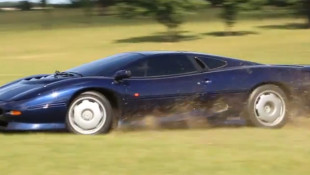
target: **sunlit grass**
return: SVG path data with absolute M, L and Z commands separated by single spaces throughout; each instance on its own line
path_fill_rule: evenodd
M 310 174 L 309 159 L 310 134 L 309 130 L 294 128 L 289 128 L 278 130 L 271 130 L 248 128 L 237 128 L 223 129 L 189 130 L 151 131 L 137 132 L 115 132 L 108 135 L 94 136 L 81 136 L 65 134 L 53 134 L 41 133 L 0 135 L 1 142 L 0 147 L 0 166 L 2 174 L 27 174 L 31 175 L 42 174 L 74 174 L 79 175 L 92 174 L 142 174 L 216 174 L 220 175 L 225 174 L 268 174 L 272 175 L 277 174 L 285 175 L 296 174 Z

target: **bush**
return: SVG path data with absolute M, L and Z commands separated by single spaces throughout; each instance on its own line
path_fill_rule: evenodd
M 28 11 L 31 10 L 32 6 L 32 4 L 30 2 L 26 1 L 21 1 L 19 4 L 19 8 L 24 11 Z

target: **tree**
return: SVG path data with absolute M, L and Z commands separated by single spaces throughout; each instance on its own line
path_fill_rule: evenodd
M 310 0 L 266 0 L 266 3 L 264 4 L 270 5 L 282 7 L 287 7 L 292 8 L 297 10 L 297 14 L 300 15 L 302 15 L 307 18 L 307 27 L 310 28 Z M 256 0 L 259 1 L 261 0 Z
M 133 17 L 138 15 L 143 16 L 150 16 L 158 22 L 163 25 L 167 27 L 167 33 L 171 40 L 174 40 L 178 38 L 178 27 L 184 22 L 184 18 L 187 13 L 194 10 L 203 5 L 205 5 L 205 1 L 199 0 L 152 0 L 148 1 L 144 0 L 127 0 L 122 2 L 119 6 L 120 11 L 122 16 L 128 18 Z
M 211 3 L 212 6 L 218 6 L 223 4 L 224 0 L 206 0 Z
M 223 19 L 226 25 L 227 34 L 233 34 L 232 29 L 237 20 L 238 15 L 241 9 L 242 10 L 257 10 L 261 8 L 262 6 L 266 4 L 266 0 L 224 0 L 221 6 L 222 8 L 221 18 Z
M 240 5 L 240 9 L 243 10 L 260 10 L 264 5 L 268 4 L 268 0 L 245 0 L 243 1 L 239 1 Z
M 81 4 L 84 10 L 84 15 L 88 18 L 90 18 L 92 16 L 92 12 L 93 2 L 90 0 L 81 0 Z
M 47 0 L 41 0 L 41 7 L 45 8 L 47 5 Z
M 289 6 L 295 7 L 296 11 L 297 9 L 297 14 L 300 15 L 304 16 L 307 20 L 306 28 L 310 28 L 310 0 L 288 0 L 288 3 L 291 5 Z
M 226 0 L 223 4 L 222 6 L 223 10 L 221 16 L 223 20 L 224 20 L 226 25 L 228 34 L 232 34 L 232 32 L 231 30 L 236 21 L 239 10 L 239 2 L 232 0 Z
M 301 9 L 302 13 L 307 17 L 308 23 L 307 25 L 309 29 L 310 27 L 310 0 L 301 0 L 301 7 L 302 5 Z
M 290 4 L 290 0 L 268 0 L 267 4 L 270 5 L 282 7 L 289 6 Z
M 106 15 L 107 8 L 109 7 L 117 4 L 118 0 L 98 0 L 98 4 L 100 8 L 99 14 L 102 15 Z
M 52 9 L 48 8 L 48 1 L 46 0 L 41 0 L 40 3 L 41 1 L 41 6 L 44 13 L 44 15 L 43 15 L 45 19 L 42 22 L 42 28 L 49 29 L 47 28 L 51 28 L 52 24 L 52 21 L 50 20 L 51 14 L 51 10 Z
M 24 11 L 28 11 L 31 10 L 32 6 L 32 4 L 30 2 L 26 1 L 21 1 L 19 4 L 19 8 Z

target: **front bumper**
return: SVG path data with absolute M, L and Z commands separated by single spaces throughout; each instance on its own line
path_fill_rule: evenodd
M 46 105 L 42 105 L 32 106 L 26 104 L 28 103 L 24 101 L 12 102 L 8 102 L 0 101 L 0 130 L 5 130 L 10 131 L 17 130 L 15 131 L 21 130 L 19 131 L 28 130 L 61 130 L 66 128 L 65 123 L 67 107 L 65 103 L 55 103 Z M 21 111 L 22 114 L 17 116 L 13 116 L 9 114 L 9 110 L 16 110 Z

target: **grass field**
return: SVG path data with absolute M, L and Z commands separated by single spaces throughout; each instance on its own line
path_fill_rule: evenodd
M 310 152 L 310 125 L 307 119 L 298 125 L 291 125 L 279 130 L 269 130 L 253 128 L 226 128 L 182 130 L 136 131 L 127 132 L 117 131 L 108 135 L 96 136 L 81 136 L 57 133 L 0 134 L 0 174 L 23 174 L 27 175 L 46 174 L 72 174 L 81 175 L 108 174 L 112 175 L 135 174 L 216 174 L 220 175 L 243 174 L 271 175 L 276 174 L 310 174 Z M 48 24 L 42 21 L 47 18 L 40 12 L 15 12 L 10 13 L 0 13 L 0 84 L 28 75 L 42 73 L 51 73 L 57 70 L 65 70 L 76 65 L 117 53 L 121 52 L 143 50 L 176 50 L 197 51 L 240 58 L 264 63 L 295 64 L 310 64 L 310 31 L 302 28 L 303 19 L 279 16 L 272 18 L 243 19 L 236 24 L 235 31 L 239 31 L 239 36 L 219 37 L 216 32 L 221 32 L 224 28 L 222 22 L 213 18 L 203 20 L 204 16 L 191 16 L 181 29 L 184 33 L 185 39 L 174 43 L 161 41 L 160 33 L 165 32 L 165 28 L 147 19 L 125 21 L 113 16 L 105 17 L 93 17 L 91 23 L 86 23 L 81 14 L 69 12 L 52 13 Z
M 182 174 L 198 175 L 202 174 L 229 175 L 234 174 L 239 175 L 248 174 L 259 175 L 263 174 L 268 175 L 278 174 L 282 175 L 301 174 L 309 174 L 310 153 L 309 149 L 310 145 L 310 133 L 308 129 L 289 128 L 278 130 L 269 130 L 246 128 L 226 129 L 190 130 L 182 130 L 131 132 L 116 132 L 103 136 L 81 136 L 65 134 L 23 134 L 1 135 L 0 169 L 2 174 L 56 175 L 60 174 L 91 175 L 97 174 L 118 175 L 131 174 L 135 175 Z

